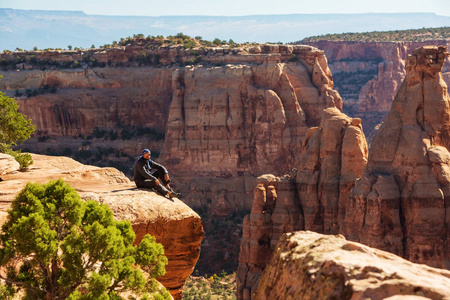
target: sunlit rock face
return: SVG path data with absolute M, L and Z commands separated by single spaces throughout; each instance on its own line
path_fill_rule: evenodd
M 280 184 L 283 180 L 274 180 L 271 188 L 276 190 L 275 211 L 254 209 L 269 201 L 269 185 L 256 185 L 253 212 L 245 219 L 237 281 L 239 299 L 253 299 L 261 275 L 270 256 L 281 233 L 304 229 L 329 234 L 343 233 L 348 239 L 397 254 L 411 261 L 441 268 L 449 268 L 449 237 L 448 200 L 450 176 L 449 163 L 450 99 L 441 72 L 448 54 L 446 46 L 428 46 L 417 49 L 407 59 L 406 76 L 385 121 L 375 136 L 368 153 L 359 119 L 351 119 L 333 108 L 324 109 L 320 128 L 309 128 L 305 141 L 305 152 L 301 157 L 296 176 L 288 180 L 289 208 L 283 210 L 282 217 L 275 214 L 276 208 L 287 201 L 280 199 L 279 193 L 286 195 Z M 270 240 L 270 247 L 261 241 Z M 261 221 L 252 223 L 252 217 Z
M 335 107 L 342 111 L 342 99 L 335 90 L 324 52 L 311 46 L 293 45 L 248 45 L 236 48 L 217 47 L 186 49 L 182 46 L 147 47 L 143 41 L 136 40 L 134 45 L 101 50 L 53 51 L 36 51 L 0 54 L 1 58 L 8 62 L 25 61 L 16 65 L 14 70 L 5 71 L 0 87 L 13 97 L 16 89 L 19 94 L 39 90 L 33 97 L 18 96 L 20 110 L 35 123 L 37 136 L 49 136 L 53 140 L 52 147 L 63 149 L 69 147 L 76 149 L 76 142 L 67 138 L 92 135 L 95 129 L 121 131 L 127 125 L 155 130 L 166 138 L 156 150 L 161 153 L 158 161 L 164 163 L 170 170 L 178 189 L 183 193 L 183 201 L 193 207 L 201 208 L 212 215 L 223 216 L 238 211 L 245 211 L 251 209 L 251 200 L 245 200 L 251 193 L 257 176 L 269 172 L 279 175 L 298 164 L 299 155 L 303 150 L 303 140 L 308 127 L 319 125 L 323 108 Z M 97 146 L 111 148 L 135 157 L 143 148 L 151 148 L 155 141 L 148 137 L 136 138 L 128 141 L 109 140 Z M 23 146 L 45 152 L 49 146 L 34 139 Z M 68 64 L 70 68 L 54 67 L 51 63 Z M 199 61 L 194 65 L 185 65 L 194 59 Z M 93 140 L 92 149 L 100 142 Z M 54 94 L 47 87 L 57 88 Z M 78 144 L 78 149 L 86 147 Z
M 183 184 L 182 189 L 187 192 L 183 200 L 194 207 L 204 207 L 213 215 L 226 215 L 234 211 L 247 210 L 251 208 L 251 192 L 257 176 L 269 172 L 280 175 L 298 164 L 300 154 L 304 148 L 303 142 L 307 129 L 311 126 L 319 126 L 323 108 L 334 107 L 342 111 L 342 100 L 335 90 L 323 51 L 309 47 L 293 49 L 297 54 L 297 62 L 281 62 L 277 56 L 267 56 L 264 62 L 256 64 L 229 64 L 222 67 L 195 66 L 177 70 L 172 76 L 173 96 L 169 111 L 166 138 L 161 156 L 170 168 L 175 171 Z
M 364 125 L 364 131 L 369 143 L 388 113 L 400 87 L 406 75 L 406 63 L 408 55 L 412 54 L 413 50 L 428 45 L 438 46 L 443 45 L 450 46 L 450 42 L 445 40 L 429 40 L 421 42 L 364 42 L 330 41 L 323 40 L 309 44 L 315 47 L 324 50 L 334 79 L 335 87 L 343 98 L 344 106 L 344 112 L 352 116 L 361 118 Z M 450 85 L 450 61 L 446 60 L 442 70 L 444 82 Z
M 328 108 L 323 111 L 320 126 L 310 128 L 307 133 L 304 142 L 305 151 L 292 174 L 279 177 L 272 175 L 264 175 L 258 178 L 254 192 L 253 205 L 250 214 L 244 218 L 238 269 L 236 275 L 238 299 L 259 299 L 254 297 L 260 277 L 269 261 L 282 234 L 298 230 L 313 230 L 320 233 L 335 234 L 342 228 L 349 194 L 356 181 L 364 171 L 367 161 L 368 151 L 360 119 L 351 119 L 336 108 Z
M 362 178 L 356 185 L 349 197 L 345 219 L 345 235 L 350 239 L 400 255 L 411 261 L 446 268 L 450 268 L 449 235 L 449 187 L 450 177 L 448 169 L 450 139 L 450 99 L 441 71 L 448 53 L 446 47 L 427 46 L 418 49 L 408 57 L 406 77 L 394 101 L 388 116 L 373 140 L 370 150 L 368 165 Z
M 262 275 L 259 285 L 252 299 L 265 300 L 300 299 L 434 299 L 447 299 L 450 292 L 450 271 L 433 268 L 425 265 L 412 263 L 393 254 L 366 246 L 362 244 L 346 240 L 342 235 L 324 235 L 308 231 L 298 231 L 283 235 L 278 243 L 273 257 Z
M 91 199 L 107 205 L 113 212 L 115 220 L 129 220 L 136 234 L 135 242 L 139 243 L 146 234 L 152 234 L 164 247 L 164 252 L 168 259 L 165 275 L 158 279 L 170 292 L 175 299 L 181 299 L 185 281 L 193 271 L 200 254 L 200 246 L 203 236 L 202 222 L 199 215 L 178 199 L 169 199 L 149 190 L 137 189 L 133 183 L 115 168 L 102 168 L 81 164 L 67 157 L 46 156 L 33 154 L 32 157 L 34 162 L 26 172 L 11 171 L 3 175 L 0 184 L 0 225 L 5 222 L 7 215 L 6 211 L 17 194 L 29 182 L 46 183 L 50 180 L 62 179 L 71 185 L 80 195 L 84 199 Z M 0 169 L 7 163 L 0 159 Z

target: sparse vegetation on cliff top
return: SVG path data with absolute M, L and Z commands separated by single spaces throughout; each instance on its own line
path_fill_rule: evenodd
M 232 39 L 222 40 L 216 38 L 212 41 L 203 40 L 201 36 L 191 37 L 182 33 L 165 37 L 161 35 L 146 37 L 142 34 L 136 34 L 96 48 L 94 44 L 90 50 L 71 46 L 67 49 L 55 48 L 50 48 L 39 50 L 35 47 L 30 51 L 18 48 L 13 52 L 6 50 L 0 53 L 0 66 L 3 70 L 38 69 L 44 70 L 51 69 L 67 69 L 117 67 L 142 66 L 149 65 L 158 66 L 177 63 L 185 65 L 191 65 L 203 62 L 202 57 L 210 53 L 231 53 L 250 52 L 253 47 L 261 44 L 245 42 L 241 44 L 235 43 Z M 173 48 L 177 49 L 168 63 L 167 59 L 167 51 Z M 122 59 L 117 59 L 115 51 L 122 52 Z M 109 57 L 104 55 L 110 51 L 114 52 L 115 54 Z
M 386 31 L 379 31 L 356 33 L 328 34 L 308 37 L 296 43 L 302 44 L 306 43 L 322 41 L 340 41 L 363 42 L 396 42 L 400 41 L 405 42 L 420 42 L 430 40 L 446 40 L 450 39 L 450 27 L 441 27 L 437 28 L 428 28 L 404 30 Z
M 215 274 L 209 277 L 198 276 L 197 271 L 187 279 L 183 292 L 183 300 L 236 300 L 236 288 L 235 273 L 231 274 L 227 274 L 224 270 L 219 275 Z
M 191 37 L 182 33 L 177 34 L 172 36 L 165 37 L 161 35 L 155 36 L 150 36 L 150 35 L 146 37 L 142 34 L 136 34 L 132 37 L 122 38 L 119 43 L 115 42 L 100 47 L 103 48 L 108 48 L 113 47 L 117 45 L 123 46 L 137 44 L 147 44 L 147 47 L 182 45 L 185 49 L 189 49 L 197 47 L 217 47 L 225 45 L 232 47 L 240 46 L 242 44 L 237 44 L 231 39 L 227 41 L 225 40 L 221 40 L 217 38 L 212 41 L 204 40 L 201 36 Z

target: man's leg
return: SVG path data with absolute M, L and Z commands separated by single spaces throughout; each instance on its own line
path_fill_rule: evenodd
M 162 184 L 158 185 L 155 184 L 155 181 L 151 180 L 145 180 L 145 181 L 137 183 L 137 187 L 142 188 L 153 189 L 157 191 L 161 194 L 165 196 L 166 195 L 169 193 L 169 189 L 168 191 Z
M 158 179 L 164 186 L 168 185 L 170 181 L 166 181 L 164 177 L 165 173 L 163 171 L 159 170 L 158 170 L 151 174 L 155 177 L 158 178 Z
M 170 180 L 168 181 L 166 181 L 164 177 L 165 173 L 163 171 L 159 170 L 158 170 L 151 174 L 154 176 L 159 180 L 161 184 L 160 186 L 169 192 L 170 192 L 169 197 L 171 198 L 176 197 L 178 197 L 182 194 L 173 191 L 171 187 L 169 186 Z

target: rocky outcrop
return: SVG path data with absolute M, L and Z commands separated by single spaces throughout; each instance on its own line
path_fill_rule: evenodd
M 393 100 L 406 74 L 406 58 L 409 47 L 399 44 L 394 44 L 390 51 L 390 55 L 378 64 L 378 71 L 373 79 L 370 79 L 360 90 L 358 98 L 358 109 L 360 112 L 381 111 L 389 111 Z
M 181 299 L 181 293 L 186 279 L 192 273 L 200 253 L 200 246 L 203 236 L 203 230 L 200 217 L 177 198 L 171 200 L 144 189 L 138 189 L 120 172 L 113 168 L 101 168 L 81 164 L 69 158 L 63 157 L 52 157 L 32 154 L 34 164 L 25 172 L 15 172 L 3 175 L 0 184 L 0 195 L 1 211 L 4 212 L 16 195 L 29 181 L 43 183 L 61 178 L 74 187 L 83 199 L 92 199 L 109 206 L 117 220 L 129 219 L 136 234 L 136 244 L 148 233 L 156 237 L 157 242 L 162 243 L 169 262 L 166 268 L 166 275 L 158 279 L 171 293 L 175 299 Z
M 448 45 L 448 41 L 442 40 L 431 40 L 423 42 L 361 42 L 327 41 L 310 42 L 311 45 L 323 50 L 327 57 L 330 69 L 335 77 L 340 77 L 335 83 L 338 90 L 341 94 L 346 102 L 358 102 L 358 109 L 361 112 L 374 111 L 389 111 L 392 102 L 406 74 L 406 61 L 407 57 L 413 50 L 426 45 Z M 444 69 L 444 73 L 450 72 L 450 63 L 447 63 Z M 347 78 L 342 78 L 344 74 L 348 77 L 353 77 L 351 82 L 346 82 Z M 350 87 L 349 84 L 355 86 L 355 88 Z
M 296 178 L 297 190 L 305 220 L 305 230 L 313 230 L 317 232 L 329 234 L 336 234 L 343 225 L 345 211 L 348 196 L 356 181 L 364 171 L 367 161 L 368 149 L 360 119 L 356 118 L 352 119 L 334 108 L 324 109 L 320 128 L 311 128 L 305 142 L 306 150 L 301 159 Z
M 277 245 L 276 250 L 270 263 L 265 270 L 255 294 L 254 299 L 262 300 L 293 299 L 436 299 L 449 299 L 450 291 L 450 271 L 437 269 L 422 265 L 412 263 L 390 253 L 379 250 L 354 242 L 348 241 L 341 235 L 333 236 L 306 231 L 284 234 Z
M 361 175 L 367 162 L 367 146 L 359 119 L 350 118 L 335 108 L 328 108 L 323 111 L 321 126 L 310 128 L 304 141 L 305 151 L 297 166 L 298 170 L 293 170 L 292 174 L 280 178 L 272 175 L 265 175 L 258 178 L 256 185 L 251 213 L 244 218 L 238 270 L 236 274 L 237 290 L 238 299 L 259 299 L 253 297 L 260 277 L 271 257 L 277 243 L 283 233 L 299 230 L 313 230 L 318 232 L 331 234 L 339 232 L 339 228 L 342 227 L 349 193 L 355 182 Z
M 345 235 L 350 239 L 400 255 L 409 260 L 437 267 L 450 268 L 450 236 L 448 215 L 450 205 L 448 188 L 450 180 L 448 168 L 450 125 L 450 98 L 441 72 L 448 53 L 446 47 L 427 46 L 417 49 L 407 59 L 407 75 L 394 101 L 387 118 L 374 138 L 371 146 L 368 164 L 362 179 L 358 181 L 350 196 L 345 217 Z
M 264 175 L 258 178 L 256 187 L 254 191 L 253 204 L 251 214 L 245 216 L 243 223 L 243 232 L 240 246 L 239 261 L 238 269 L 236 273 L 237 295 L 238 299 L 249 299 L 256 290 L 257 285 L 264 269 L 272 255 L 273 247 L 283 231 L 283 223 L 290 223 L 287 229 L 298 230 L 302 228 L 303 224 L 297 221 L 299 216 L 297 205 L 291 205 L 294 198 L 292 194 L 292 185 L 290 181 L 287 177 L 282 180 L 274 175 Z M 283 218 L 289 218 L 289 220 L 295 222 L 283 222 Z M 293 209 L 292 214 L 290 214 L 289 208 Z M 292 202 L 290 206 L 286 201 Z M 276 210 L 274 204 L 278 203 Z
M 367 146 L 363 137 L 359 119 L 351 119 L 332 108 L 325 109 L 320 129 L 310 128 L 305 140 L 306 150 L 301 159 L 293 190 L 299 191 L 297 208 L 288 207 L 278 218 L 285 226 L 284 232 L 293 231 L 291 224 L 305 222 L 295 228 L 331 234 L 342 233 L 349 239 L 399 255 L 411 261 L 443 268 L 450 268 L 448 207 L 450 172 L 448 166 L 450 159 L 449 147 L 450 125 L 450 99 L 441 72 L 448 53 L 445 46 L 428 46 L 417 49 L 408 57 L 406 77 L 389 113 L 387 118 L 374 138 L 367 158 Z M 258 280 L 254 274 L 261 274 L 264 266 L 259 259 L 257 264 L 252 258 L 265 250 L 266 245 L 259 241 L 262 234 L 273 239 L 275 235 L 275 223 L 256 209 L 256 217 L 264 221 L 257 230 L 253 229 L 257 225 L 251 222 L 254 209 L 263 206 L 254 204 L 252 212 L 244 225 L 244 237 L 241 243 L 240 263 L 237 275 L 239 299 L 249 299 L 254 294 Z M 264 185 L 258 185 L 254 202 L 265 203 L 260 198 L 264 199 Z M 301 212 L 300 216 L 295 215 L 297 211 Z M 292 213 L 297 217 L 291 219 Z M 284 228 L 278 224 L 276 228 Z
M 46 91 L 42 88 L 47 86 L 56 87 L 56 92 L 52 93 L 48 90 L 44 93 L 28 98 L 24 96 L 16 98 L 20 107 L 20 112 L 32 119 L 36 129 L 37 136 L 67 137 L 78 136 L 87 136 L 93 133 L 95 128 L 106 129 L 116 129 L 123 125 L 149 127 L 164 133 L 167 116 L 167 108 L 169 104 L 171 95 L 170 85 L 173 68 L 158 69 L 151 67 L 143 67 L 141 68 L 101 68 L 54 70 L 25 70 L 18 72 L 3 72 L 4 78 L 0 83 L 0 89 L 8 91 L 10 96 L 15 96 L 11 92 L 17 89 L 22 93 L 26 94 L 25 89 Z
M 11 156 L 6 154 L 0 153 L 0 176 L 5 174 L 13 172 L 19 170 L 20 166 L 18 162 Z

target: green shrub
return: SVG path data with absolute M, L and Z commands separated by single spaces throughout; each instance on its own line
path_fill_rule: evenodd
M 28 153 L 21 153 L 20 149 L 19 151 L 12 151 L 15 153 L 12 155 L 19 164 L 20 165 L 20 169 L 19 170 L 23 171 L 27 169 L 33 162 L 31 155 Z
M 61 180 L 56 180 L 46 184 L 28 183 L 12 203 L 8 215 L 7 222 L 3 225 L 0 237 L 0 265 L 8 270 L 6 277 L 2 274 L 0 278 L 7 280 L 25 291 L 25 299 L 122 299 L 117 293 L 123 291 L 130 291 L 139 295 L 156 292 L 162 295 L 156 299 L 169 299 L 167 291 L 157 292 L 154 279 L 164 275 L 167 262 L 162 245 L 155 242 L 154 236 L 146 235 L 137 246 L 133 245 L 136 236 L 129 221 L 115 221 L 111 209 L 92 200 L 83 201 L 75 190 Z M 150 276 L 150 281 L 145 277 L 142 270 Z
M 291 62 L 296 62 L 300 59 L 294 54 L 291 54 L 291 55 L 288 61 Z

